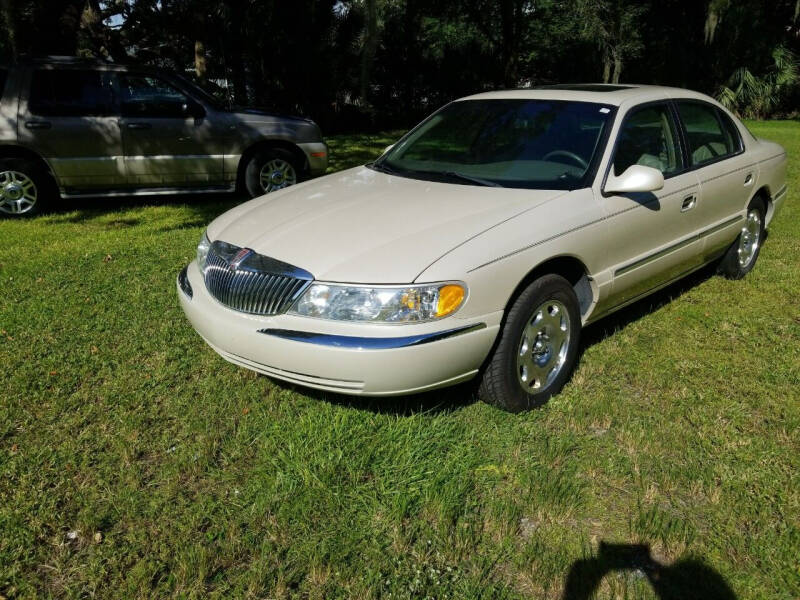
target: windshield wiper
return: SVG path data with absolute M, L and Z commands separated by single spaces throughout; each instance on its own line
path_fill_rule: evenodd
M 387 174 L 393 175 L 397 175 L 400 173 L 395 169 L 387 166 L 382 163 L 376 161 L 364 165 L 374 170 Z
M 495 182 L 454 171 L 447 171 L 442 173 L 442 175 L 483 186 L 494 187 L 505 187 Z

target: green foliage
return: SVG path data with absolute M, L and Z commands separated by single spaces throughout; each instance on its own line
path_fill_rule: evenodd
M 791 51 L 781 45 L 772 51 L 773 65 L 761 76 L 755 75 L 747 67 L 741 67 L 735 71 L 727 83 L 721 87 L 717 94 L 717 100 L 730 110 L 749 118 L 758 118 L 772 113 L 787 95 L 800 81 L 797 58 Z
M 564 82 L 610 81 L 678 85 L 714 94 L 739 67 L 759 76 L 768 71 L 770 51 L 779 46 L 795 53 L 800 50 L 798 0 L 642 0 L 450 0 L 444 3 L 415 0 L 31 0 L 25 2 L 0 1 L 0 60 L 28 54 L 73 54 L 149 64 L 203 76 L 201 82 L 222 99 L 233 104 L 262 106 L 277 112 L 308 115 L 320 122 L 326 132 L 407 128 L 434 109 L 459 96 L 485 90 Z M 781 103 L 766 103 L 760 114 L 785 110 Z M 791 103 L 791 86 L 786 84 L 785 103 Z

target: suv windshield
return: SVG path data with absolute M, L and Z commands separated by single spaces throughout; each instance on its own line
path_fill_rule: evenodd
M 584 186 L 592 164 L 601 148 L 601 142 L 615 112 L 614 107 L 596 103 L 543 100 L 495 99 L 458 101 L 446 106 L 421 124 L 372 165 L 374 169 L 402 176 L 478 185 L 542 189 L 573 189 Z

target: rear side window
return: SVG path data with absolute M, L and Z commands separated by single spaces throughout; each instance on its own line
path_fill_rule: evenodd
M 693 167 L 713 162 L 734 154 L 740 150 L 741 141 L 735 133 L 732 122 L 727 126 L 723 126 L 718 109 L 711 105 L 697 102 L 678 102 L 677 106 L 686 131 L 690 160 Z
M 4 94 L 5 86 L 8 74 L 8 69 L 0 69 L 0 98 L 2 98 Z
M 30 112 L 37 115 L 60 116 L 101 116 L 113 114 L 114 108 L 111 73 L 96 71 L 64 70 L 36 70 L 33 75 L 28 105 Z

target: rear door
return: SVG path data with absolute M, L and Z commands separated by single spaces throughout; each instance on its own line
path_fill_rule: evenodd
M 223 184 L 223 162 L 222 138 L 219 126 L 211 121 L 202 106 L 168 81 L 152 74 L 127 72 L 119 74 L 120 101 L 122 117 L 120 123 L 122 133 L 126 168 L 131 186 L 158 188 L 215 186 Z
M 721 252 L 732 242 L 741 226 L 741 219 L 748 202 L 756 187 L 758 176 L 758 167 L 744 151 L 743 142 L 738 130 L 728 116 L 716 106 L 697 100 L 677 100 L 676 104 L 684 130 L 690 166 L 696 172 L 701 188 L 695 215 L 703 241 L 703 252 L 706 260 Z
M 699 187 L 695 174 L 687 169 L 680 141 L 680 132 L 671 104 L 667 100 L 637 106 L 628 111 L 617 135 L 611 166 L 615 175 L 620 175 L 630 166 L 636 164 L 656 168 L 663 173 L 665 180 L 664 188 L 653 193 L 635 193 L 625 194 L 603 193 L 600 201 L 607 216 L 608 230 L 607 250 L 609 264 L 613 266 L 613 287 L 607 306 L 614 306 L 629 301 L 699 265 L 700 257 L 700 243 L 697 237 L 698 222 L 694 215 Z
M 29 71 L 29 79 L 24 83 L 19 105 L 18 136 L 21 143 L 40 153 L 48 160 L 61 186 L 68 192 L 75 192 L 122 187 L 126 180 L 122 155 L 122 145 L 116 105 L 114 101 L 112 72 L 103 70 L 56 68 L 42 66 Z

